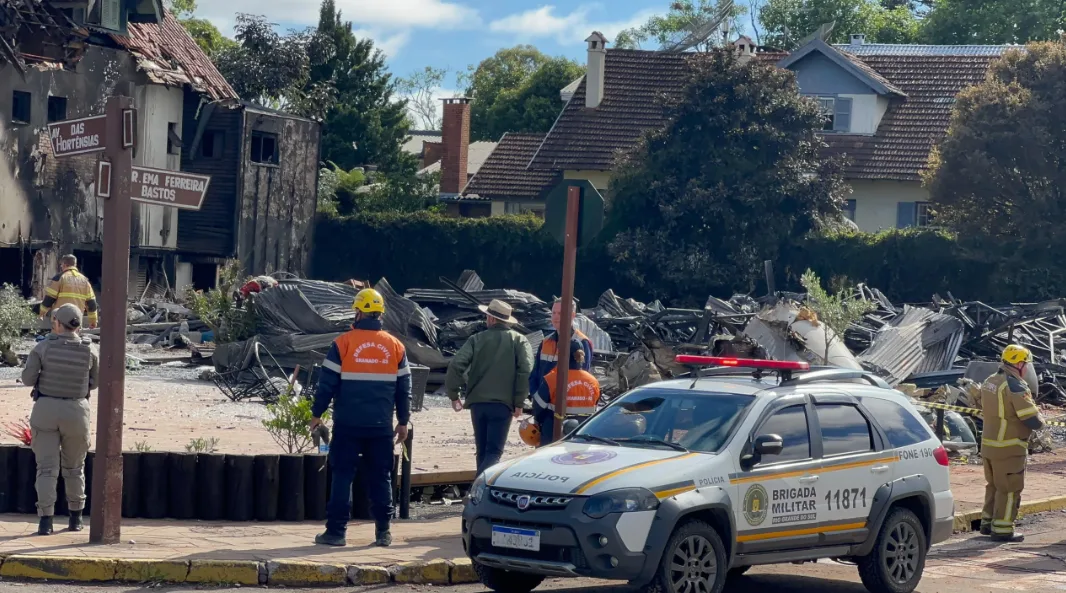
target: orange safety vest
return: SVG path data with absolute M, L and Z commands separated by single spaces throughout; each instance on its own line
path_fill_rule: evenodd
M 566 396 L 566 415 L 590 415 L 596 412 L 596 406 L 601 394 L 598 380 L 590 373 L 584 370 L 570 369 L 567 377 L 568 381 Z M 550 394 L 550 401 L 547 408 L 554 411 L 557 398 L 556 392 L 557 370 L 552 370 L 544 379 Z

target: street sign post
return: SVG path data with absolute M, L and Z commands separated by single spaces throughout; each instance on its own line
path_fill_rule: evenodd
M 131 97 L 119 96 L 108 99 L 105 115 L 89 117 L 48 124 L 54 156 L 59 158 L 100 151 L 104 153 L 96 166 L 96 196 L 107 200 L 104 212 L 106 230 L 103 239 L 103 283 L 100 302 L 100 372 L 95 457 L 92 480 L 92 512 L 90 516 L 90 541 L 94 543 L 115 544 L 121 542 L 121 515 L 123 464 L 122 455 L 122 438 L 126 349 L 126 310 L 128 291 L 132 202 L 137 201 L 195 210 L 200 208 L 210 180 L 207 176 L 133 166 L 132 162 L 136 144 L 136 114 Z
M 102 151 L 105 150 L 106 131 L 107 123 L 106 116 L 93 116 L 83 118 L 52 123 L 48 124 L 49 133 L 54 157 L 63 157 Z
M 563 180 L 546 194 L 545 226 L 564 246 L 561 310 L 561 320 L 557 348 L 555 421 L 552 441 L 558 441 L 562 436 L 562 425 L 566 416 L 566 396 L 570 355 L 570 342 L 572 335 L 572 324 L 565 322 L 574 316 L 574 289 L 576 270 L 576 254 L 578 246 L 590 243 L 603 227 L 604 205 L 602 197 L 593 185 L 585 180 Z
M 199 211 L 205 196 L 210 180 L 209 176 L 193 174 L 184 172 L 133 166 L 132 169 L 130 198 L 136 201 Z

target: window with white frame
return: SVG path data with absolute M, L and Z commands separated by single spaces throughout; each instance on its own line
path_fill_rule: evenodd
M 916 213 L 915 220 L 916 226 L 921 227 L 933 226 L 934 222 L 933 218 L 931 203 L 927 202 L 918 202 L 915 204 L 916 208 Z
M 819 96 L 814 98 L 818 101 L 819 110 L 823 118 L 822 132 L 848 133 L 851 129 L 852 98 L 829 96 Z
M 832 131 L 834 128 L 835 105 L 836 101 L 834 97 L 818 97 L 819 108 L 823 119 L 823 131 Z

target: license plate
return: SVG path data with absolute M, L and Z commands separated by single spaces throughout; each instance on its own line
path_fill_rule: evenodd
M 523 529 L 497 526 L 492 526 L 492 546 L 497 547 L 531 551 L 540 551 L 540 532 L 536 530 Z

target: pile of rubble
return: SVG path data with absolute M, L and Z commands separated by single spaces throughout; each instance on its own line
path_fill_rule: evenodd
M 1066 405 L 1066 365 L 1061 361 L 1066 347 L 1066 300 L 998 307 L 936 296 L 926 305 L 896 305 L 877 289 L 859 285 L 855 296 L 873 303 L 875 308 L 839 337 L 805 306 L 805 294 L 783 293 L 757 298 L 738 294 L 726 300 L 710 296 L 702 309 L 673 309 L 658 301 L 647 303 L 621 297 L 608 289 L 592 306 L 581 306 L 576 326 L 594 342 L 594 368 L 607 399 L 638 385 L 689 372 L 673 361 L 678 353 L 690 353 L 797 361 L 870 371 L 918 400 L 972 407 L 977 384 L 994 371 L 999 353 L 1008 342 L 1029 346 L 1037 359 L 1032 384 L 1039 382 L 1038 403 L 1059 406 Z M 264 375 L 286 375 L 299 366 L 304 374 L 296 380 L 313 390 L 314 372 L 334 339 L 347 329 L 355 316 L 349 305 L 364 282 L 335 283 L 285 278 L 248 298 L 256 312 L 258 335 L 244 342 L 220 345 L 214 352 L 215 370 L 237 382 L 250 378 L 272 387 Z M 385 329 L 405 343 L 411 363 L 427 370 L 429 386 L 441 384 L 449 361 L 465 340 L 486 327 L 478 306 L 497 298 L 513 306 L 518 327 L 535 349 L 551 327 L 550 302 L 523 291 L 487 288 L 475 272 L 467 271 L 456 281 L 442 278 L 440 288 L 411 288 L 401 295 L 384 278 L 374 286 L 386 299 Z M 956 435 L 979 430 L 979 423 L 951 416 L 948 422 Z M 159 311 L 179 316 L 186 312 L 158 306 L 138 321 L 160 324 Z M 197 331 L 190 319 L 187 330 Z

